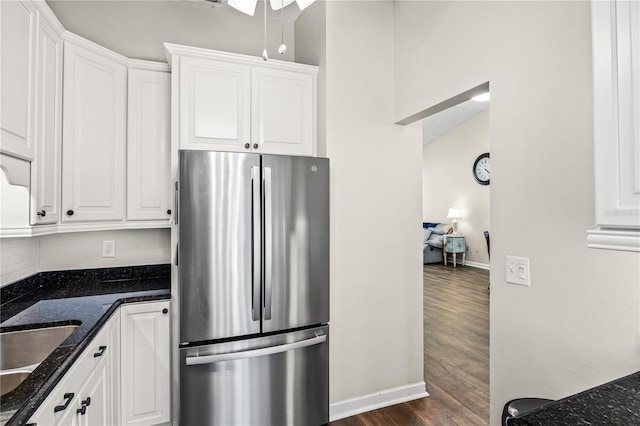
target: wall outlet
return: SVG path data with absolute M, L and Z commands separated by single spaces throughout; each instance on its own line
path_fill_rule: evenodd
M 115 240 L 105 240 L 104 242 L 103 240 L 102 253 L 102 257 L 105 258 L 115 258 L 115 251 L 116 247 L 115 244 Z
M 531 286 L 530 277 L 530 267 L 529 258 L 518 257 L 514 256 L 506 256 L 506 281 L 509 283 L 526 286 Z

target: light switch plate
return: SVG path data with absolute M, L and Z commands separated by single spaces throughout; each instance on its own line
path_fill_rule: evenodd
M 509 283 L 525 286 L 531 286 L 530 277 L 530 265 L 529 258 L 518 257 L 514 256 L 506 256 L 506 281 Z

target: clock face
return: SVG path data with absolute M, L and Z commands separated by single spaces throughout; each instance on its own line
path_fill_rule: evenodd
M 475 161 L 473 167 L 473 174 L 475 179 L 479 184 L 484 185 L 489 185 L 490 181 L 490 158 L 489 153 L 484 153 L 479 156 Z

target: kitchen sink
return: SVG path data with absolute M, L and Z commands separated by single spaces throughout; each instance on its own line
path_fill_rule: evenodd
M 68 337 L 72 334 L 79 325 L 66 325 L 43 328 L 15 331 L 0 333 L 0 396 L 10 392 L 23 382 L 36 367 Z

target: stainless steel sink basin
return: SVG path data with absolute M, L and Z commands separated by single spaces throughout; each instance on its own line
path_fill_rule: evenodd
M 59 326 L 0 333 L 0 395 L 4 395 L 14 389 L 28 377 L 30 373 L 76 329 L 78 325 Z

